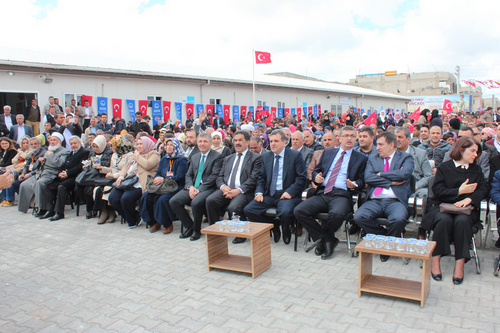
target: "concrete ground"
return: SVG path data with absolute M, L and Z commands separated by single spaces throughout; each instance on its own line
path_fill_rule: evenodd
M 120 223 L 97 225 L 97 219 L 87 220 L 68 208 L 66 219 L 56 222 L 36 219 L 31 215 L 17 212 L 17 207 L 0 207 L 0 332 L 283 332 L 500 332 L 500 278 L 493 275 L 493 261 L 500 253 L 495 249 L 479 251 L 483 270 L 481 275 L 476 274 L 473 262 L 467 263 L 464 283 L 458 287 L 452 284 L 453 259 L 449 257 L 442 259 L 443 282 L 431 281 L 431 292 L 423 309 L 418 302 L 367 294 L 358 297 L 358 259 L 350 256 L 344 243 L 340 243 L 332 260 L 322 261 L 311 252 L 306 254 L 301 247 L 294 253 L 292 245 L 272 242 L 272 267 L 256 279 L 247 274 L 216 270 L 208 272 L 204 236 L 197 242 L 179 239 L 180 226 L 178 220 L 174 224 L 174 231 L 171 235 L 151 234 L 143 227 L 130 230 Z M 392 258 L 385 264 L 376 257 L 374 261 L 374 273 L 420 280 L 421 272 L 418 262 L 413 260 L 406 266 L 401 259 Z M 250 254 L 250 243 L 231 245 L 230 251 L 239 254 Z

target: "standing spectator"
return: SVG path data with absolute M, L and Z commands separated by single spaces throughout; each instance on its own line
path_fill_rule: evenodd
M 12 126 L 16 124 L 16 118 L 15 116 L 11 114 L 11 108 L 9 105 L 5 105 L 3 108 L 3 115 L 0 115 L 0 122 L 5 124 L 8 130 L 10 131 L 12 127 Z
M 421 113 L 419 118 L 417 122 L 417 124 L 427 124 L 428 120 L 428 113 L 431 111 L 428 109 L 424 109 Z
M 76 100 L 74 99 L 72 99 L 71 102 L 70 106 L 69 104 L 70 112 L 79 117 L 79 119 L 78 123 L 80 123 L 80 109 L 76 104 Z M 82 124 L 79 125 L 82 126 Z
M 150 127 L 147 122 L 143 120 L 143 116 L 141 112 L 137 111 L 135 115 L 136 117 L 136 121 L 131 124 L 130 127 L 130 132 L 135 138 L 137 135 L 137 133 L 141 132 L 145 132 L 149 135 L 153 135 Z
M 84 106 L 80 108 L 80 114 L 79 118 L 80 120 L 80 124 L 85 132 L 88 126 L 89 127 L 91 119 L 94 117 L 94 111 L 92 106 L 89 106 L 89 102 L 90 101 L 86 100 L 84 102 Z
M 59 106 L 55 104 L 55 101 L 53 96 L 50 96 L 49 99 L 49 103 L 44 106 L 44 114 L 47 115 L 49 114 L 50 107 L 54 107 L 55 108 L 55 112 L 63 112 L 63 111 Z
M 38 136 L 40 134 L 40 130 L 41 114 L 39 106 L 37 105 L 37 101 L 36 99 L 32 99 L 30 105 L 26 107 L 23 114 L 25 119 L 26 124 L 31 126 L 33 130 L 34 136 Z
M 429 125 L 431 129 L 434 126 L 439 126 L 442 130 L 443 126 L 443 122 L 439 114 L 439 111 L 436 109 L 435 108 L 432 112 L 431 116 L 430 125 Z
M 33 130 L 31 126 L 27 125 L 24 124 L 24 117 L 21 113 L 16 116 L 16 120 L 17 124 L 12 127 L 11 132 L 11 138 L 19 145 L 21 145 L 21 139 L 27 134 L 30 138 L 34 136 Z
M 97 129 L 101 129 L 103 132 L 103 133 L 111 131 L 112 127 L 110 123 L 109 125 L 107 122 L 107 114 L 103 113 L 102 115 L 101 113 L 101 120 L 96 126 Z

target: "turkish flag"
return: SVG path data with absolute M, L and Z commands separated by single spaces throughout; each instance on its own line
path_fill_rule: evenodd
M 224 114 L 224 121 L 227 125 L 228 124 L 230 117 L 230 105 L 225 105 L 223 106 Z
M 270 117 L 272 121 L 275 117 L 276 119 L 277 112 L 277 108 L 275 107 L 271 107 L 271 117 Z
M 318 108 L 318 114 L 321 115 L 321 106 L 319 103 Z
M 142 114 L 143 118 L 146 114 L 147 116 L 147 107 L 148 101 L 146 100 L 139 100 L 138 102 L 139 110 Z
M 419 119 L 421 111 L 420 112 L 420 107 L 418 107 L 418 109 L 413 112 L 413 113 L 408 116 L 408 118 L 413 119 L 417 121 Z
M 452 108 L 451 104 L 452 104 L 450 100 L 445 99 L 444 101 L 443 110 L 444 111 L 448 112 L 446 113 L 450 113 L 452 112 Z
M 92 106 L 92 96 L 82 95 L 81 98 L 81 105 L 84 106 L 84 103 L 86 100 L 89 101 L 89 106 Z
M 187 103 L 186 106 L 186 110 L 187 118 L 188 118 L 193 114 L 194 110 L 194 104 L 190 103 Z
M 113 98 L 111 99 L 113 111 L 113 117 L 117 116 L 120 118 L 121 118 L 122 108 L 122 99 L 113 99 Z
M 170 120 L 170 114 L 171 102 L 169 101 L 163 101 L 163 107 L 164 121 L 167 122 Z
M 255 51 L 256 63 L 256 64 L 260 64 L 271 63 L 271 54 L 267 52 L 265 52 Z
M 206 109 L 207 115 L 211 115 L 212 117 L 213 113 L 214 105 L 210 104 L 208 104 L 207 106 L 206 104 Z
M 284 111 L 284 113 L 285 117 L 289 115 L 290 111 L 290 109 L 289 108 L 285 108 Z
M 247 117 L 247 106 L 240 106 L 241 120 L 242 120 Z
M 376 124 L 374 123 L 376 123 L 377 113 L 375 112 L 373 112 L 370 116 L 365 119 L 363 123 L 366 125 Z
M 314 107 L 310 106 L 308 108 L 308 114 L 312 114 L 313 112 L 313 108 Z
M 302 108 L 298 107 L 297 110 L 297 120 L 300 121 L 301 121 L 302 113 Z

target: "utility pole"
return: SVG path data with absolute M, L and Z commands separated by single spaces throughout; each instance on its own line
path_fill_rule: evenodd
M 457 95 L 460 95 L 460 67 L 458 66 L 456 66 L 455 70 L 457 71 L 455 73 L 457 77 Z

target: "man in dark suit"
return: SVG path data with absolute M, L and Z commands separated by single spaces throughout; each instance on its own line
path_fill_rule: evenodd
M 252 136 L 250 140 L 249 147 L 251 151 L 260 155 L 262 155 L 265 153 L 269 152 L 270 151 L 264 148 L 263 147 L 263 143 L 262 139 L 258 136 Z
M 341 148 L 325 149 L 312 175 L 314 182 L 317 186 L 315 194 L 297 206 L 294 211 L 295 217 L 308 231 L 314 241 L 318 241 L 315 252 L 323 260 L 331 257 L 339 241 L 334 234 L 341 226 L 347 214 L 353 211 L 352 193 L 364 188 L 364 175 L 367 157 L 363 154 L 353 149 L 356 139 L 356 129 L 351 126 L 346 126 L 341 131 Z M 323 212 L 328 212 L 329 218 L 323 227 L 315 220 L 314 215 Z
M 354 222 L 367 233 L 386 235 L 400 237 L 404 230 L 408 214 L 408 198 L 411 194 L 410 180 L 414 169 L 414 161 L 412 155 L 397 150 L 397 136 L 391 132 L 383 132 L 377 136 L 377 147 L 378 155 L 370 156 L 366 166 L 364 180 L 368 184 L 367 193 L 367 200 L 356 212 L 354 216 Z M 375 221 L 376 218 L 387 218 L 387 229 L 384 228 Z M 388 260 L 389 256 L 381 256 L 381 260 L 384 262 Z
M 200 133 L 197 139 L 197 144 L 200 152 L 190 156 L 190 165 L 185 177 L 185 189 L 180 191 L 170 199 L 169 204 L 181 221 L 185 229 L 179 238 L 186 238 L 190 237 L 190 241 L 197 241 L 201 236 L 201 228 L 202 218 L 205 213 L 206 216 L 206 198 L 216 190 L 216 180 L 221 170 L 223 160 L 223 156 L 219 153 L 211 149 L 212 141 L 211 135 L 207 133 Z M 192 209 L 193 220 L 184 207 L 186 205 L 190 205 Z
M 270 136 L 270 142 L 271 152 L 262 155 L 262 165 L 259 172 L 259 178 L 254 199 L 245 207 L 244 212 L 247 217 L 250 221 L 259 222 L 274 223 L 274 218 L 263 216 L 268 208 L 277 207 L 277 216 L 282 223 L 283 239 L 286 245 L 290 242 L 291 236 L 290 226 L 293 220 L 293 210 L 297 204 L 301 202 L 301 194 L 307 178 L 305 164 L 300 152 L 285 147 L 287 143 L 287 138 L 282 130 L 274 130 Z M 282 236 L 278 224 L 273 228 L 274 240 L 277 243 Z
M 219 117 L 218 113 L 215 113 L 214 116 L 213 120 L 213 124 L 212 126 L 216 131 L 219 128 L 224 129 L 224 127 L 225 123 L 223 119 L 219 118 Z
M 22 114 L 18 114 L 17 116 L 16 114 L 16 120 L 17 124 L 13 126 L 12 127 L 10 132 L 11 139 L 12 139 L 19 145 L 21 145 L 21 140 L 23 136 L 28 135 L 30 138 L 34 136 L 34 133 L 32 127 L 28 125 L 24 124 L 24 117 Z
M 199 153 L 199 149 L 197 145 L 197 140 L 198 134 L 194 129 L 190 129 L 185 132 L 186 140 L 186 145 L 185 154 L 188 159 L 192 156 L 198 153 Z
M 303 133 L 299 131 L 295 131 L 292 135 L 291 140 L 291 148 L 300 152 L 301 152 L 303 158 L 305 163 L 306 169 L 306 171 L 310 163 L 314 152 L 314 150 L 306 147 L 304 144 L 304 135 Z
M 257 184 L 258 176 L 261 165 L 261 155 L 252 152 L 248 149 L 250 137 L 249 133 L 245 130 L 241 130 L 236 132 L 234 140 L 234 145 L 236 153 L 228 156 L 224 159 L 221 171 L 216 182 L 218 189 L 207 198 L 206 205 L 209 223 L 212 224 L 219 220 L 219 212 L 227 208 L 230 216 L 234 213 L 241 216 L 245 220 L 243 209 L 253 198 L 255 189 Z M 247 238 L 235 238 L 232 243 L 243 243 Z
M 49 205 L 54 208 L 55 215 L 47 219 L 50 221 L 56 221 L 65 218 L 64 213 L 66 203 L 68 199 L 69 192 L 75 188 L 75 180 L 79 173 L 82 172 L 82 161 L 89 159 L 89 151 L 83 148 L 81 140 L 78 136 L 73 136 L 68 139 L 71 147 L 71 152 L 68 156 L 63 167 L 63 169 L 54 180 L 43 188 L 45 201 L 46 200 L 53 203 L 55 198 L 55 206 Z
M 130 127 L 130 132 L 135 138 L 138 132 L 145 132 L 149 134 L 149 135 L 153 135 L 150 127 L 147 122 L 142 120 L 143 116 L 142 114 L 139 110 L 135 115 L 136 115 L 136 121 L 131 124 Z
M 11 114 L 11 108 L 9 105 L 5 105 L 3 108 L 3 113 L 4 114 L 0 115 L 0 122 L 5 124 L 6 125 L 8 130 L 11 130 L 12 126 L 14 126 L 16 123 L 16 118 L 15 116 Z

